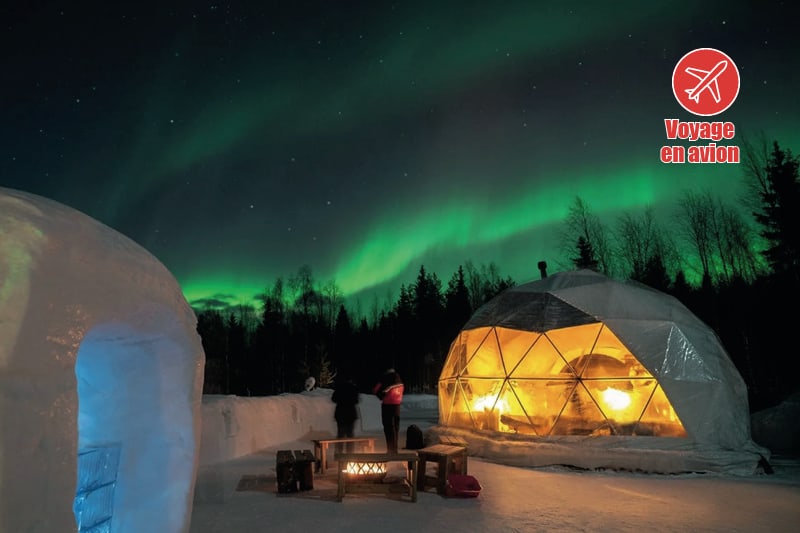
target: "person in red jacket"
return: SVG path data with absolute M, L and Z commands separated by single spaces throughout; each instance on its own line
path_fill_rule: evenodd
M 380 380 L 374 387 L 373 391 L 382 402 L 381 408 L 382 422 L 388 453 L 398 453 L 398 448 L 400 417 L 400 406 L 402 402 L 404 390 L 404 385 L 398 373 L 393 368 L 389 368 Z

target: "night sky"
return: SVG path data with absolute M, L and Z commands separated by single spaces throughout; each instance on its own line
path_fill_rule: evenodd
M 0 185 L 47 196 L 83 211 L 142 244 L 173 272 L 191 302 L 208 297 L 238 304 L 308 264 L 318 284 L 334 280 L 347 295 L 395 299 L 399 283 L 412 283 L 421 264 L 445 281 L 467 259 L 478 265 L 495 262 L 503 275 L 522 282 L 538 278 L 537 261 L 546 259 L 554 268 L 560 260 L 558 234 L 576 194 L 606 220 L 650 206 L 667 219 L 685 189 L 709 189 L 732 201 L 742 190 L 742 165 L 661 164 L 658 150 L 667 143 L 664 119 L 733 121 L 737 129 L 733 145 L 761 132 L 800 153 L 800 76 L 798 10 L 792 2 L 555 2 L 375 2 L 358 7 L 333 7 L 337 2 L 102 2 L 27 3 L 0 9 L 3 42 L 0 138 Z M 716 117 L 695 117 L 678 105 L 670 81 L 677 61 L 688 52 L 701 47 L 717 48 L 735 60 L 742 82 L 734 105 Z

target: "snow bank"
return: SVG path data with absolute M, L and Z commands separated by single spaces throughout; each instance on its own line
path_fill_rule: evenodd
M 760 456 L 750 451 L 735 451 L 699 445 L 686 439 L 645 437 L 552 437 L 535 439 L 529 436 L 500 433 L 490 434 L 420 422 L 438 419 L 438 397 L 430 395 L 406 395 L 401 408 L 401 431 L 411 424 L 422 424 L 428 443 L 446 435 L 460 437 L 468 442 L 470 455 L 508 466 L 535 467 L 566 465 L 581 468 L 663 473 L 714 472 L 738 475 L 752 475 L 757 467 Z M 316 389 L 309 392 L 268 397 L 246 398 L 231 396 L 204 396 L 202 408 L 202 438 L 200 456 L 200 465 L 210 465 L 298 441 L 309 441 L 314 438 L 335 436 L 336 428 L 333 414 L 332 389 Z M 379 401 L 372 395 L 360 394 L 361 421 L 357 422 L 356 433 L 382 436 Z
M 470 455 L 479 457 L 505 465 L 525 467 L 567 466 L 591 470 L 613 470 L 667 474 L 694 473 L 718 473 L 747 476 L 760 472 L 760 461 L 767 458 L 752 450 L 732 450 L 694 443 L 687 439 L 674 438 L 613 436 L 594 437 L 564 436 L 536 437 L 495 432 L 490 434 L 485 432 L 442 426 L 434 426 L 428 430 L 428 438 L 435 441 L 443 436 L 455 436 L 467 441 Z
M 204 395 L 202 405 L 202 438 L 200 452 L 200 465 L 207 465 L 219 463 L 269 448 L 275 448 L 287 443 L 336 435 L 336 425 L 333 417 L 334 405 L 331 399 L 332 389 L 319 388 L 307 392 L 266 397 L 246 397 L 211 395 Z M 355 434 L 382 435 L 382 430 L 379 399 L 370 394 L 361 394 L 359 404 L 360 419 L 356 424 Z M 438 397 L 430 395 L 406 395 L 401 408 L 401 429 L 412 423 L 410 416 L 436 417 L 438 410 Z
M 335 404 L 331 400 L 332 390 L 320 388 L 307 392 L 266 397 L 246 397 L 211 395 L 204 396 L 202 406 L 202 436 L 200 452 L 200 465 L 216 463 L 247 455 L 285 443 L 322 437 L 332 437 L 336 435 L 336 426 L 333 414 Z M 356 431 L 380 431 L 380 405 L 378 399 L 370 395 L 361 394 L 360 400 L 361 424 L 357 423 Z
M 779 405 L 752 414 L 752 430 L 754 441 L 768 448 L 775 453 L 797 453 L 800 449 L 800 426 L 796 422 L 800 416 L 800 390 L 791 395 Z

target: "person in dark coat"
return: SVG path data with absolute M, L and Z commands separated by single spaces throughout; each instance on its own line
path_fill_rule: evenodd
M 381 407 L 382 423 L 386 441 L 388 453 L 398 453 L 399 428 L 400 424 L 400 407 L 402 402 L 404 390 L 404 385 L 398 373 L 393 368 L 387 370 L 378 383 L 374 386 L 373 391 L 381 401 Z
M 347 378 L 338 382 L 332 395 L 332 400 L 336 405 L 334 412 L 334 417 L 337 424 L 337 438 L 354 437 L 354 430 L 355 422 L 358 418 L 358 414 L 357 405 L 359 401 L 359 392 L 354 382 L 351 378 Z M 349 452 L 352 448 L 352 443 L 346 443 L 345 450 Z

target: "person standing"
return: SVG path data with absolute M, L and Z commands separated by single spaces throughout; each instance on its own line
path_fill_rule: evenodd
M 340 380 L 336 386 L 331 398 L 336 405 L 334 413 L 334 417 L 337 425 L 337 438 L 350 438 L 354 437 L 354 430 L 355 422 L 358 418 L 357 405 L 359 401 L 359 392 L 354 382 L 351 378 Z M 349 452 L 352 448 L 352 443 L 346 443 L 345 450 Z
M 398 453 L 398 448 L 400 417 L 400 407 L 402 402 L 404 390 L 404 385 L 400 376 L 393 368 L 389 368 L 386 372 L 374 387 L 373 391 L 381 401 L 381 415 L 388 453 Z

